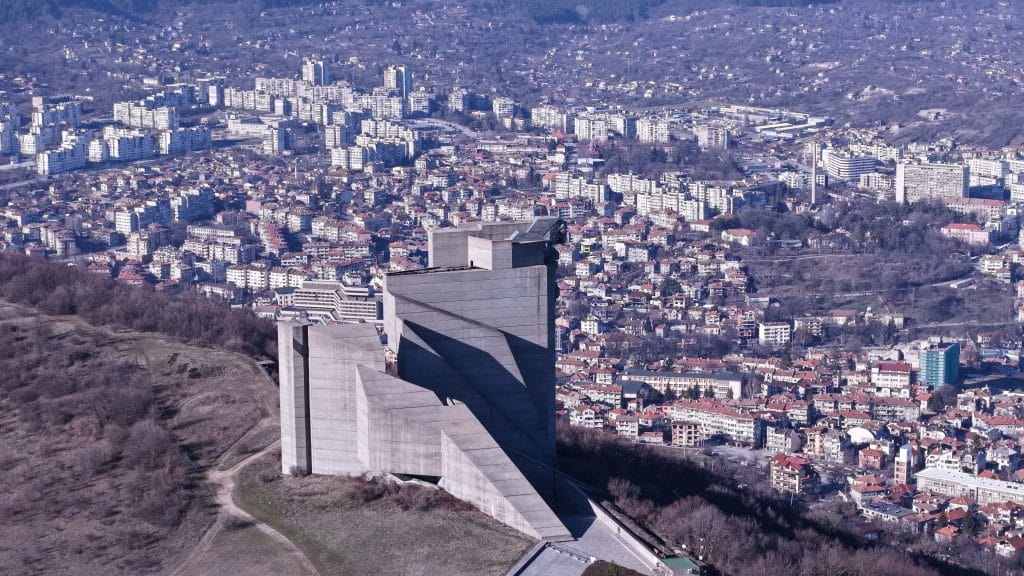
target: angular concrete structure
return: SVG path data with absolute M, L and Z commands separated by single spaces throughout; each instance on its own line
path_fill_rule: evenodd
M 285 323 L 278 326 L 281 381 L 282 471 L 298 470 L 321 474 L 397 473 L 428 478 L 497 519 L 537 539 L 562 540 L 572 538 L 543 498 L 554 491 L 554 349 L 555 255 L 551 244 L 564 240 L 564 223 L 549 217 L 531 222 L 480 224 L 431 232 L 429 269 L 388 275 L 385 282 L 383 336 L 370 324 L 315 326 Z

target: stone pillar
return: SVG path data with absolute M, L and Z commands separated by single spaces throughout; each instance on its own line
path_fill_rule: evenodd
M 278 325 L 279 389 L 280 396 L 282 473 L 289 474 L 294 469 L 306 473 L 312 472 L 309 408 L 308 326 L 300 323 L 284 322 Z

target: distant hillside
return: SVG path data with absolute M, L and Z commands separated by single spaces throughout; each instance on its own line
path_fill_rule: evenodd
M 733 0 L 734 3 L 747 6 L 761 6 L 765 7 L 806 6 L 816 4 L 821 4 L 836 3 L 841 0 Z
M 92 9 L 101 12 L 131 17 L 148 17 L 158 14 L 160 9 L 173 9 L 194 4 L 207 4 L 198 0 L 4 0 L 0 5 L 0 25 L 15 24 L 37 20 L 46 17 L 60 17 L 64 10 L 72 8 Z M 261 9 L 318 3 L 323 0 L 255 0 L 256 9 Z M 232 4 L 245 0 L 217 0 L 211 3 Z
M 598 23 L 639 20 L 647 17 L 649 10 L 665 4 L 666 0 L 526 0 L 518 4 L 519 10 L 539 23 Z M 750 6 L 804 6 L 815 4 L 838 2 L 838 0 L 676 0 L 671 7 L 686 10 L 714 8 L 730 1 L 736 4 Z
M 628 21 L 640 19 L 646 16 L 649 9 L 664 4 L 663 0 L 527 0 L 520 4 L 520 8 L 524 13 L 540 23 L 564 23 L 590 21 L 599 22 Z
M 493 14 L 522 15 L 542 24 L 573 23 L 600 23 L 637 20 L 645 18 L 650 10 L 664 4 L 667 0 L 524 0 L 518 3 L 507 3 L 503 0 L 490 0 L 477 4 L 479 8 Z M 196 0 L 6 0 L 0 3 L 0 25 L 24 23 L 46 17 L 60 17 L 64 9 L 75 8 L 90 9 L 105 13 L 144 18 L 158 15 L 161 8 L 171 10 L 194 4 L 234 4 L 251 0 L 213 0 L 207 3 Z M 726 0 L 740 5 L 753 6 L 803 6 L 814 4 L 836 2 L 840 0 Z M 258 10 L 319 3 L 324 0 L 256 0 L 252 2 Z M 677 0 L 674 4 L 683 9 L 713 8 L 722 5 L 718 0 Z M 380 4 L 380 0 L 367 0 L 366 4 Z

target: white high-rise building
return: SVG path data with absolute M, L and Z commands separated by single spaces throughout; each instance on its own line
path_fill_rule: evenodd
M 534 126 L 550 130 L 571 133 L 574 131 L 574 117 L 558 108 L 551 105 L 541 105 L 531 109 L 531 121 Z
M 989 159 L 976 158 L 968 160 L 968 166 L 971 186 L 989 186 L 1004 183 L 1010 172 L 1008 162 L 1001 159 Z
M 391 65 L 387 67 L 384 73 L 384 87 L 389 91 L 398 93 L 403 99 L 413 92 L 412 73 L 404 66 Z
M 706 124 L 697 127 L 696 131 L 698 146 L 702 149 L 708 150 L 715 149 L 727 149 L 729 146 L 729 133 L 727 129 L 721 126 Z
M 430 113 L 434 107 L 434 95 L 431 93 L 422 91 L 413 92 L 408 95 L 406 99 L 408 112 L 412 115 L 416 115 L 420 114 L 425 115 Z
M 350 146 L 348 147 L 340 147 L 331 149 L 331 165 L 339 167 L 346 170 L 363 170 L 369 159 L 368 149 L 358 146 Z
M 822 153 L 826 171 L 829 177 L 838 180 L 859 182 L 859 177 L 873 172 L 877 163 L 874 158 L 867 156 L 857 156 L 831 149 L 826 149 Z
M 77 138 L 73 137 L 64 142 L 60 148 L 56 150 L 40 152 L 36 157 L 37 171 L 40 175 L 47 175 L 60 173 L 82 168 L 86 165 L 89 140 L 85 138 Z
M 0 121 L 0 154 L 10 154 L 18 150 L 18 145 L 17 134 L 14 122 L 10 121 Z
M 304 61 L 302 67 L 302 80 L 307 83 L 316 86 L 325 86 L 332 83 L 330 62 L 321 58 L 308 57 Z
M 923 163 L 919 164 L 899 163 L 896 168 L 895 191 L 897 201 L 910 203 L 926 200 L 946 200 L 966 197 L 969 181 L 969 174 L 966 166 L 954 164 Z
M 649 118 L 639 118 L 636 123 L 636 135 L 638 140 L 642 142 L 668 142 L 670 138 L 669 122 L 665 120 Z
M 575 136 L 581 141 L 585 141 L 602 142 L 608 140 L 608 127 L 604 118 L 599 118 L 591 116 L 581 116 L 576 119 L 574 127 Z
M 515 103 L 513 99 L 506 97 L 495 97 L 492 101 L 492 110 L 494 115 L 499 118 L 509 118 L 513 117 L 515 109 Z

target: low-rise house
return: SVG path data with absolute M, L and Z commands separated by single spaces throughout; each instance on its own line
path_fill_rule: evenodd
M 778 454 L 770 460 L 770 480 L 772 487 L 779 491 L 797 494 L 816 494 L 819 488 L 820 481 L 817 473 L 811 465 L 810 461 L 804 458 L 782 454 Z
M 622 393 L 622 387 L 617 385 L 605 385 L 594 384 L 590 385 L 581 385 L 576 387 L 579 393 L 588 398 L 593 402 L 599 402 L 614 407 L 618 407 L 621 405 Z
M 701 446 L 703 442 L 703 438 L 700 431 L 700 423 L 693 421 L 673 421 L 671 425 L 671 440 L 672 446 L 688 448 L 696 448 Z
M 913 518 L 917 515 L 911 510 L 883 502 L 865 502 L 861 508 L 861 512 L 865 518 L 893 524 L 905 523 L 907 519 Z
M 639 437 L 639 419 L 634 415 L 624 415 L 615 419 L 615 425 L 617 434 L 622 437 L 636 442 Z
M 859 466 L 862 468 L 879 470 L 884 466 L 887 460 L 885 453 L 881 452 L 880 450 L 868 448 L 865 448 L 859 451 Z
M 802 439 L 796 431 L 791 429 L 773 426 L 771 427 L 766 427 L 765 436 L 765 450 L 770 453 L 794 453 L 799 451 L 802 445 Z

